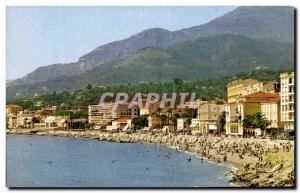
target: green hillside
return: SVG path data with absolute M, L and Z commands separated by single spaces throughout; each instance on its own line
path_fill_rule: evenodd
M 168 48 L 147 48 L 134 55 L 116 62 L 103 65 L 80 75 L 71 76 L 32 84 L 11 87 L 7 87 L 7 99 L 15 99 L 18 92 L 18 97 L 27 97 L 36 94 L 45 94 L 54 91 L 69 91 L 84 88 L 89 84 L 104 85 L 125 84 L 130 83 L 149 82 L 160 83 L 169 82 L 176 78 L 182 79 L 186 81 L 199 80 L 204 80 L 210 78 L 217 78 L 220 76 L 231 76 L 238 73 L 262 69 L 265 70 L 277 70 L 292 69 L 294 66 L 294 48 L 292 44 L 275 42 L 263 40 L 251 39 L 246 37 L 228 34 L 196 39 L 197 40 L 177 44 Z
M 60 106 L 61 104 L 68 105 L 82 105 L 97 104 L 101 95 L 106 92 L 111 92 L 115 93 L 119 92 L 123 92 L 128 93 L 131 97 L 136 93 L 141 93 L 146 94 L 151 92 L 154 93 L 170 93 L 174 92 L 179 93 L 181 92 L 196 93 L 196 98 L 206 100 L 222 99 L 226 99 L 226 86 L 227 82 L 237 79 L 254 78 L 262 81 L 273 80 L 278 80 L 279 76 L 279 71 L 260 70 L 256 70 L 248 73 L 241 73 L 234 76 L 218 77 L 200 81 L 191 81 L 187 82 L 181 81 L 177 79 L 171 82 L 161 83 L 123 84 L 108 86 L 102 86 L 92 85 L 88 86 L 84 89 L 82 89 L 72 92 L 55 92 L 37 97 L 33 98 L 21 99 L 14 100 L 7 102 L 10 104 L 18 104 L 28 109 L 38 109 L 42 107 L 51 106 L 55 105 Z

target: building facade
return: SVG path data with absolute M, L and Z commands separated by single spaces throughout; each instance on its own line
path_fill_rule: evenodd
M 17 116 L 17 123 L 16 127 L 27 128 L 32 128 L 34 126 L 33 119 L 35 117 L 35 113 L 34 111 L 30 111 L 24 110 L 25 111 L 20 111 Z
M 281 119 L 283 123 L 284 127 L 284 129 L 294 129 L 294 107 L 295 109 L 294 102 L 294 72 L 289 73 L 287 72 L 285 73 L 281 73 L 280 75 L 280 79 L 281 93 L 280 91 L 281 97 Z
M 102 105 L 89 105 L 88 110 L 88 116 L 89 114 L 88 120 L 89 124 L 99 125 L 103 125 L 104 126 L 110 123 L 115 119 L 120 118 L 131 118 L 135 117 L 139 115 L 139 111 L 138 104 L 135 104 L 131 107 L 129 107 L 129 103 L 122 103 L 117 105 L 117 106 L 113 103 L 106 103 Z
M 256 113 L 262 113 L 265 117 L 271 123 L 269 128 L 280 128 L 281 126 L 279 106 L 279 94 L 273 94 L 265 92 L 257 92 L 243 97 L 233 103 L 225 104 L 226 118 L 226 134 L 231 135 L 237 135 L 241 136 L 245 134 L 245 132 L 254 134 L 254 129 L 248 128 L 243 128 L 243 120 L 245 116 L 250 115 Z
M 245 96 L 253 93 L 260 92 L 276 93 L 280 91 L 280 86 L 278 82 L 274 81 L 261 82 L 257 80 L 253 79 L 247 79 L 243 80 L 236 80 L 228 83 L 227 88 L 227 95 L 228 103 L 233 103 Z
M 240 98 L 248 94 L 252 94 L 251 93 L 260 91 L 262 88 L 262 84 L 260 81 L 253 79 L 246 79 L 244 80 L 236 80 L 228 83 L 227 88 L 227 97 L 228 103 L 233 103 L 237 101 Z
M 70 118 L 67 116 L 48 116 L 45 120 L 45 128 L 48 129 L 64 129 L 68 128 L 68 123 L 70 122 Z
M 20 106 L 18 105 L 6 105 L 6 114 L 12 114 L 16 115 L 21 111 L 24 109 Z
M 266 118 L 270 123 L 271 124 L 267 127 L 269 128 L 283 129 L 283 125 L 281 119 L 280 102 L 280 97 L 277 93 L 276 95 L 277 96 L 261 103 L 261 112 Z
M 191 125 L 192 133 L 196 133 L 203 134 L 213 132 L 217 132 L 218 127 L 217 124 L 218 119 L 220 115 L 224 110 L 225 112 L 225 108 L 224 104 L 220 104 L 219 105 L 217 101 L 196 101 L 198 112 L 197 118 L 193 120 L 192 124 Z

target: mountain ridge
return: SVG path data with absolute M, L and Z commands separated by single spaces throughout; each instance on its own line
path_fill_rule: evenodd
M 198 38 L 198 39 L 176 44 L 166 48 L 146 48 L 126 58 L 99 66 L 79 75 L 62 77 L 32 84 L 23 85 L 12 87 L 7 87 L 7 98 L 18 98 L 17 93 L 21 96 L 39 95 L 54 91 L 60 91 L 64 90 L 69 91 L 82 88 L 89 84 L 99 85 L 122 84 L 127 84 L 143 82 L 160 82 L 171 81 L 175 78 L 180 78 L 187 81 L 192 80 L 201 80 L 209 78 L 211 76 L 217 76 L 230 75 L 246 71 L 261 69 L 280 70 L 289 69 L 294 67 L 294 48 L 292 44 L 288 43 L 282 43 L 265 40 L 252 39 L 244 36 L 228 34 L 220 34 L 218 35 Z
M 287 42 L 293 42 L 294 32 L 293 26 L 294 8 L 290 7 L 238 7 L 238 8 L 205 24 L 174 31 L 170 31 L 162 28 L 154 28 L 145 30 L 128 38 L 99 46 L 95 49 L 79 58 L 77 62 L 65 64 L 57 64 L 40 67 L 23 78 L 7 83 L 8 87 L 16 85 L 32 84 L 58 78 L 60 77 L 78 75 L 90 70 L 96 67 L 128 57 L 138 52 L 143 49 L 151 47 L 160 48 L 168 47 L 178 43 L 187 41 L 202 37 L 206 37 L 212 35 L 227 33 L 242 35 L 253 38 L 259 38 Z

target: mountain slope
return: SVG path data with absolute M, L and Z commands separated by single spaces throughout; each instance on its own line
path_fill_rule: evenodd
M 99 66 L 114 62 L 121 59 L 131 56 L 143 49 L 151 47 L 158 48 L 165 48 L 175 44 L 189 40 L 193 40 L 197 38 L 226 33 L 242 35 L 253 38 L 272 40 L 293 43 L 294 33 L 294 9 L 290 7 L 239 7 L 233 11 L 206 24 L 171 32 L 164 29 L 157 28 L 146 30 L 138 34 L 125 39 L 100 46 L 91 52 L 79 58 L 78 62 L 67 64 L 58 64 L 41 67 L 22 78 L 9 83 L 8 86 L 30 84 L 40 82 L 65 76 L 70 76 L 80 74 Z
M 52 91 L 71 90 L 82 88 L 89 84 L 105 85 L 108 84 L 122 84 L 144 82 L 160 82 L 171 81 L 175 78 L 180 78 L 186 80 L 201 80 L 213 77 L 237 74 L 235 73 L 250 71 L 260 69 L 269 69 L 274 70 L 289 69 L 294 67 L 294 52 L 293 45 L 288 43 L 282 43 L 270 41 L 253 39 L 238 35 L 224 34 L 209 37 L 199 38 L 195 40 L 177 44 L 166 48 L 147 48 L 129 57 L 119 60 L 115 62 L 102 65 L 84 73 L 68 77 L 63 77 L 38 83 L 12 87 L 7 87 L 7 98 L 14 98 L 18 92 L 21 96 L 31 96 L 35 93 L 42 94 Z
M 271 40 L 276 41 L 294 43 L 294 8 L 290 7 L 275 7 L 277 6 L 270 7 L 260 6 L 250 7 L 246 6 L 244 7 L 239 7 L 233 11 L 228 13 L 221 17 L 217 18 L 206 24 L 185 29 L 174 32 L 177 35 L 181 37 L 185 36 L 188 37 L 201 37 L 208 36 L 216 34 L 223 34 L 227 33 L 241 35 L 253 38 Z

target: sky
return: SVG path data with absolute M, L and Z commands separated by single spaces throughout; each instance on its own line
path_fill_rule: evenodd
M 206 23 L 236 8 L 236 7 L 154 7 L 40 7 L 36 6 L 34 7 L 7 7 L 6 16 L 6 80 L 11 80 L 22 77 L 39 67 L 59 63 L 63 63 L 76 62 L 79 57 L 91 51 L 101 45 L 129 37 L 146 29 L 158 27 L 167 29 L 171 31 Z

